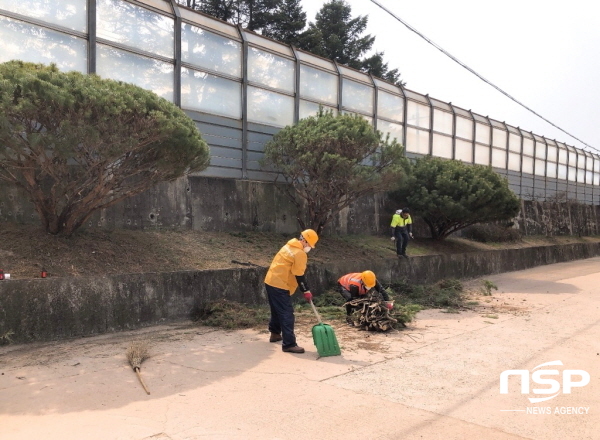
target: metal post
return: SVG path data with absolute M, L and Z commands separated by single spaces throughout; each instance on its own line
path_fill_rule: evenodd
M 431 157 L 433 149 L 433 129 L 434 115 L 433 106 L 428 94 L 426 94 L 425 97 L 427 99 L 429 106 L 430 111 L 429 124 L 429 153 L 428 153 Z
M 295 84 L 294 107 L 294 123 L 297 123 L 299 120 L 300 90 L 300 69 L 301 65 L 300 63 L 300 59 L 298 55 L 297 50 L 294 45 L 290 45 L 292 51 L 295 58 Z
M 173 97 L 175 105 L 181 107 L 181 82 L 182 60 L 182 46 L 181 42 L 182 26 L 182 18 L 179 9 L 175 0 L 171 0 L 171 5 L 175 16 L 174 27 L 174 92 Z
M 378 108 L 377 110 L 378 103 L 378 99 L 379 89 L 372 74 L 370 73 L 369 72 L 369 77 L 371 80 L 374 88 L 373 105 L 373 109 L 374 109 L 372 114 L 373 118 L 373 126 L 374 130 L 377 130 L 378 125 L 377 121 L 378 115 Z
M 88 43 L 88 49 L 87 53 L 88 57 L 88 74 L 92 74 L 96 73 L 96 55 L 97 57 L 96 42 L 97 21 L 96 17 L 97 13 L 96 6 L 96 0 L 87 0 L 87 21 Z
M 243 28 L 239 24 L 237 28 L 243 43 L 242 44 L 242 179 L 247 179 L 248 177 L 247 169 L 248 143 L 248 111 L 247 107 L 248 95 L 248 56 L 249 46 Z

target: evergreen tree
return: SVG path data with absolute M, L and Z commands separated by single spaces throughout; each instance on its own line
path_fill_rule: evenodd
M 280 0 L 272 13 L 270 22 L 264 28 L 262 34 L 266 36 L 290 45 L 299 46 L 300 38 L 301 33 L 306 26 L 306 14 L 303 10 L 300 4 L 301 0 Z
M 448 160 L 427 156 L 416 161 L 410 168 L 409 177 L 403 181 L 398 190 L 390 194 L 390 198 L 398 206 L 407 206 L 429 226 L 432 238 L 441 240 L 458 230 L 477 223 L 511 220 L 518 213 L 520 206 L 519 200 L 509 188 L 506 179 L 493 171 L 490 167 L 466 164 L 455 160 Z

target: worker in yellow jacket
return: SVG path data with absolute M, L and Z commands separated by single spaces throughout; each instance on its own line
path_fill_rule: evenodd
M 308 229 L 303 231 L 298 239 L 291 239 L 280 250 L 273 259 L 265 279 L 265 283 L 271 314 L 269 325 L 270 337 L 270 342 L 282 341 L 282 348 L 284 352 L 297 353 L 304 353 L 305 349 L 297 345 L 294 331 L 295 317 L 291 297 L 299 286 L 306 300 L 311 301 L 312 295 L 304 277 L 307 266 L 307 253 L 317 244 L 318 236 L 314 230 Z
M 412 220 L 409 208 L 404 208 L 396 211 L 392 218 L 391 225 L 392 241 L 396 241 L 396 251 L 399 258 L 401 257 L 408 258 L 406 254 L 406 250 L 409 238 L 413 238 L 412 229 Z

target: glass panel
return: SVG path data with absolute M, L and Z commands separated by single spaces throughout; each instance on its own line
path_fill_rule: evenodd
M 403 127 L 401 124 L 397 124 L 381 120 L 378 120 L 378 130 L 382 132 L 384 137 L 389 133 L 391 139 L 396 139 L 400 143 L 404 145 L 403 139 L 403 135 L 402 131 Z
M 571 181 L 576 181 L 577 174 L 576 172 L 576 168 L 574 167 L 570 167 L 569 165 L 568 170 L 568 180 Z
M 521 155 L 516 153 L 510 152 L 508 154 L 508 169 L 511 170 L 516 171 L 520 171 L 521 169 Z
M 567 158 L 568 160 L 567 154 L 567 150 L 562 148 L 559 148 L 558 151 L 558 162 L 562 164 L 567 164 Z
M 542 176 L 544 176 L 545 170 L 546 168 L 545 161 L 539 159 L 535 159 L 535 175 Z
M 573 151 L 569 151 L 568 154 L 568 165 L 573 167 L 577 166 L 577 154 Z
M 244 31 L 244 35 L 248 42 L 289 56 L 293 56 L 293 52 L 289 46 L 274 41 L 261 36 L 252 32 Z
M 294 116 L 294 98 L 269 91 L 248 86 L 248 119 L 253 122 L 263 123 L 268 125 L 281 127 L 293 124 Z
M 591 156 L 587 156 L 586 165 L 586 170 L 593 170 L 593 157 Z
M 300 95 L 304 97 L 328 103 L 333 105 L 337 105 L 338 99 L 338 79 L 337 75 L 331 74 L 318 69 L 303 65 L 300 65 Z
M 520 153 L 521 151 L 521 137 L 518 135 L 513 133 L 509 133 L 509 150 Z
M 364 73 L 358 71 L 350 68 L 348 68 L 342 65 L 338 65 L 338 68 L 340 72 L 340 74 L 357 80 L 366 83 L 371 83 L 371 80 L 369 76 Z
M 525 156 L 523 156 L 522 161 L 522 173 L 533 174 L 533 168 L 534 163 L 533 162 L 533 158 Z
M 499 148 L 506 149 L 507 137 L 507 132 L 503 130 L 493 127 L 492 139 L 493 141 L 493 146 Z
M 490 126 L 478 123 L 476 123 L 476 142 L 482 143 L 488 145 L 490 144 Z
M 408 152 L 418 153 L 426 155 L 429 154 L 429 133 L 425 131 L 420 130 L 413 128 L 407 127 L 407 134 L 406 147 Z
M 97 7 L 97 37 L 123 44 L 148 52 L 172 58 L 174 53 L 174 23 L 173 19 L 121 0 L 98 0 Z
M 207 31 L 203 29 L 186 23 L 182 23 L 181 46 L 182 44 L 182 61 L 208 69 L 240 78 L 241 76 L 241 65 L 242 45 L 238 42 Z
M 344 107 L 353 110 L 360 111 L 358 112 L 373 114 L 373 106 L 374 88 L 343 78 L 342 99 L 342 103 Z
M 557 176 L 557 164 L 552 162 L 548 162 L 546 163 L 547 169 L 547 177 L 554 178 L 558 177 Z
M 424 105 L 409 100 L 407 103 L 407 119 L 406 123 L 412 125 L 427 129 L 429 128 L 430 112 L 430 108 Z
M 60 70 L 65 71 L 75 70 L 87 74 L 87 41 L 82 39 L 7 18 L 0 17 L 0 39 L 2 46 L 0 53 L 0 63 L 16 59 L 28 62 L 49 64 L 54 62 Z
M 594 160 L 594 172 L 600 172 L 600 159 L 596 158 Z
M 473 121 L 462 117 L 456 116 L 456 136 L 469 140 L 473 140 Z
M 593 184 L 597 186 L 600 186 L 600 174 L 598 173 L 594 173 L 593 178 Z
M 378 95 L 378 116 L 383 117 L 397 121 L 402 122 L 403 120 L 404 100 L 402 97 L 395 95 L 379 90 Z
M 566 180 L 567 178 L 567 166 L 562 164 L 559 164 L 558 167 L 558 176 L 556 176 L 560 179 Z
M 475 146 L 475 163 L 477 164 L 486 165 L 486 166 L 490 164 L 490 147 L 477 144 Z
M 585 167 L 586 157 L 585 157 L 583 152 L 579 151 L 577 155 L 577 167 L 581 169 L 585 169 Z
M 535 146 L 536 148 L 535 157 L 541 159 L 545 159 L 546 157 L 546 146 L 545 144 L 538 141 L 536 141 Z
M 84 32 L 87 30 L 87 17 L 86 13 L 87 7 L 87 0 L 37 0 L 34 2 L 29 2 L 21 0 L 0 0 L 0 9 L 2 9 L 29 17 L 35 18 L 48 23 L 59 25 L 68 29 Z
M 298 58 L 300 61 L 312 64 L 312 65 L 322 67 L 333 72 L 337 74 L 337 72 L 334 64 L 329 60 L 315 56 L 315 55 L 298 50 L 297 53 Z
M 429 108 L 429 103 L 426 97 L 420 94 L 404 88 L 403 92 L 407 98 L 409 98 L 413 100 L 421 103 L 425 105 Z
M 398 86 L 391 84 L 379 79 L 374 77 L 374 81 L 378 88 L 392 92 L 398 94 L 402 94 L 402 92 Z
M 523 154 L 529 155 L 532 156 L 534 155 L 534 143 L 532 139 L 525 137 L 523 139 Z
M 182 68 L 181 79 L 181 104 L 183 108 L 214 114 L 221 115 L 237 119 L 241 119 L 241 83 L 185 68 Z
M 194 11 L 183 8 L 178 8 L 183 20 L 202 25 L 226 35 L 228 35 L 233 38 L 240 38 L 240 36 L 237 27 L 211 17 L 205 16 Z
M 556 162 L 557 160 L 557 147 L 552 145 L 548 145 L 547 152 L 547 160 Z
M 282 90 L 291 93 L 295 91 L 295 66 L 293 61 L 287 59 L 262 50 L 250 47 L 248 53 L 248 79 L 253 82 L 273 88 Z
M 452 113 L 452 107 L 448 104 L 446 103 L 433 98 L 430 98 L 431 104 L 434 108 L 445 110 L 449 113 L 453 114 Z
M 491 163 L 493 167 L 506 169 L 506 151 L 501 150 L 494 148 L 492 148 L 492 161 Z
M 586 180 L 586 184 L 593 184 L 593 173 L 590 171 L 586 171 L 585 174 Z
M 171 101 L 173 100 L 173 80 L 174 66 L 168 63 L 134 54 L 103 45 L 97 45 L 97 74 L 105 78 L 108 78 L 134 84 L 154 92 L 160 96 Z
M 453 121 L 453 114 L 449 113 L 433 108 L 434 116 L 433 127 L 434 131 L 440 132 L 445 134 L 452 135 Z
M 455 159 L 463 161 L 463 162 L 472 163 L 473 150 L 473 146 L 471 142 L 469 142 L 459 139 L 455 139 Z
M 433 140 L 432 155 L 445 158 L 452 159 L 452 138 L 450 137 L 437 134 L 433 133 Z
M 577 182 L 581 183 L 585 183 L 585 171 L 581 169 L 578 169 L 577 172 Z
M 337 108 L 326 106 L 316 103 L 308 101 L 300 100 L 299 111 L 299 119 L 303 119 L 317 114 L 321 105 L 324 111 L 332 111 L 334 115 L 338 114 Z

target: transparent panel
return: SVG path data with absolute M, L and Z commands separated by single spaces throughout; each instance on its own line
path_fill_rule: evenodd
M 600 159 L 596 157 L 595 159 L 594 157 L 594 166 L 593 168 L 594 172 L 600 172 Z
M 240 78 L 242 75 L 241 70 L 242 48 L 242 44 L 236 41 L 207 31 L 203 29 L 186 23 L 182 23 L 181 45 L 182 47 L 182 61 L 191 64 L 214 71 Z
M 557 176 L 557 164 L 553 162 L 548 162 L 546 163 L 547 169 L 546 167 L 547 173 L 547 177 L 554 178 L 558 177 Z
M 357 80 L 366 83 L 370 84 L 372 83 L 370 77 L 364 73 L 347 67 L 343 65 L 338 65 L 338 68 L 340 72 L 340 74 Z
M 593 158 L 592 156 L 588 156 L 586 162 L 586 170 L 593 170 L 594 162 Z
M 508 154 L 508 169 L 514 171 L 520 171 L 521 169 L 521 155 L 516 153 L 510 152 Z
M 499 148 L 506 149 L 507 145 L 507 132 L 498 128 L 493 127 L 492 138 L 493 136 L 493 146 Z
M 403 128 L 402 124 L 397 124 L 382 120 L 378 120 L 377 124 L 378 126 L 378 130 L 382 132 L 384 137 L 389 133 L 391 139 L 396 139 L 400 144 L 404 144 L 403 139 L 403 134 L 402 130 Z
M 300 65 L 300 96 L 331 104 L 332 105 L 337 105 L 338 99 L 338 76 L 334 74 L 328 73 L 322 70 L 303 65 Z
M 407 131 L 406 150 L 409 152 L 424 154 L 425 155 L 429 154 L 429 134 L 428 132 L 409 127 L 407 127 Z
M 485 166 L 490 165 L 490 147 L 477 144 L 475 146 L 475 162 L 476 164 L 487 165 Z
M 324 68 L 331 71 L 337 75 L 337 71 L 334 64 L 331 60 L 328 60 L 300 50 L 297 51 L 298 58 L 300 61 Z
M 407 119 L 406 123 L 412 125 L 423 128 L 428 129 L 430 122 L 430 108 L 426 106 L 410 100 L 407 103 Z
M 577 155 L 577 167 L 581 169 L 585 169 L 585 167 L 586 157 L 582 151 L 579 151 Z
M 566 164 L 568 163 L 567 160 L 568 159 L 567 154 L 568 156 L 567 150 L 563 148 L 559 148 L 558 151 L 558 162 L 561 164 Z
M 558 151 L 556 146 L 550 145 L 548 145 L 547 152 L 547 160 L 555 162 L 557 162 L 557 155 Z
M 250 47 L 248 51 L 248 79 L 253 82 L 276 89 L 279 89 L 291 93 L 295 91 L 295 65 L 293 61 L 287 59 L 262 50 Z
M 87 0 L 37 0 L 34 2 L 29 2 L 21 0 L 0 0 L 0 8 L 12 12 L 20 14 L 24 16 L 35 18 L 45 22 L 55 24 L 70 29 L 82 32 L 86 32 L 87 28 Z
M 479 123 L 476 123 L 476 142 L 482 143 L 488 145 L 490 144 L 490 126 Z
M 515 152 L 520 153 L 521 151 L 521 137 L 518 135 L 513 133 L 509 133 L 509 150 Z
M 598 173 L 594 173 L 593 178 L 593 184 L 597 186 L 600 186 L 600 174 Z
M 455 159 L 460 160 L 467 163 L 472 163 L 473 159 L 473 147 L 472 143 L 459 139 L 455 139 Z
M 544 160 L 536 159 L 535 160 L 535 175 L 542 176 L 546 175 L 545 174 L 546 167 L 545 162 Z
M 560 179 L 566 180 L 567 178 L 567 166 L 562 164 L 558 164 L 558 170 L 557 177 Z
M 273 126 L 281 127 L 293 124 L 294 116 L 294 98 L 269 91 L 248 86 L 248 120 Z
M 418 102 L 419 102 L 425 105 L 429 108 L 429 103 L 426 97 L 425 96 L 407 89 L 404 89 L 403 91 L 406 97 Z
M 492 158 L 491 165 L 494 167 L 499 168 L 506 169 L 506 151 L 497 149 L 496 148 L 492 148 Z
M 432 155 L 445 158 L 452 159 L 452 138 L 448 136 L 445 136 L 434 133 L 433 136 L 433 140 Z
M 168 13 L 168 14 L 172 14 L 173 12 L 171 5 L 169 0 L 135 0 L 146 5 L 150 6 Z
M 283 44 L 266 38 L 252 32 L 244 31 L 244 35 L 248 42 L 289 56 L 293 56 L 293 50 L 288 46 Z
M 449 113 L 434 108 L 433 129 L 438 132 L 450 135 L 452 135 L 453 123 L 453 114 Z
M 97 0 L 97 37 L 123 44 L 151 53 L 173 58 L 174 54 L 174 23 L 173 19 L 121 0 Z
M 219 77 L 202 72 L 195 71 L 187 68 L 182 68 L 181 77 L 181 104 L 182 108 L 220 115 L 236 119 L 241 119 L 241 113 L 242 109 L 241 100 L 241 83 Z
M 402 93 L 401 89 L 397 86 L 386 82 L 382 80 L 375 77 L 374 76 L 374 81 L 378 88 L 392 92 L 398 94 L 402 94 Z
M 571 150 L 568 153 L 568 162 L 569 166 L 573 166 L 573 167 L 577 166 L 577 155 L 573 149 L 569 149 Z
M 200 24 L 236 39 L 240 39 L 239 32 L 235 26 L 208 16 L 205 16 L 194 11 L 183 8 L 179 8 L 179 11 L 183 20 L 186 20 L 192 23 Z
M 535 144 L 536 151 L 535 152 L 535 157 L 539 159 L 546 159 L 546 146 L 543 142 L 536 141 Z
M 533 174 L 534 163 L 533 158 L 525 156 L 523 156 L 522 161 L 522 173 Z
M 579 169 L 577 171 L 577 182 L 581 183 L 585 183 L 585 170 Z
M 586 171 L 585 174 L 585 183 L 590 185 L 593 184 L 593 173 L 590 171 Z
M 456 119 L 456 136 L 469 140 L 473 140 L 473 122 L 472 120 L 457 116 Z
M 7 18 L 0 17 L 0 40 L 2 44 L 0 51 L 0 63 L 16 59 L 28 62 L 49 64 L 54 62 L 60 70 L 65 71 L 75 70 L 87 74 L 87 41 L 79 38 Z
M 576 181 L 577 175 L 576 168 L 574 167 L 569 166 L 568 169 L 568 180 L 571 181 Z
M 332 107 L 304 100 L 300 100 L 299 111 L 299 119 L 303 119 L 317 114 L 321 105 L 324 111 L 332 111 L 334 115 L 338 114 L 337 108 Z
M 523 154 L 531 156 L 535 155 L 534 154 L 534 143 L 532 139 L 525 137 L 523 139 Z
M 172 64 L 134 54 L 104 45 L 97 45 L 97 74 L 105 78 L 108 78 L 134 84 L 154 92 L 163 98 L 173 101 L 174 67 Z
M 371 114 L 373 113 L 373 106 L 374 88 L 343 78 L 342 99 L 342 103 L 345 108 Z
M 378 95 L 378 116 L 397 121 L 402 123 L 403 119 L 404 101 L 402 97 L 395 95 L 379 90 Z

